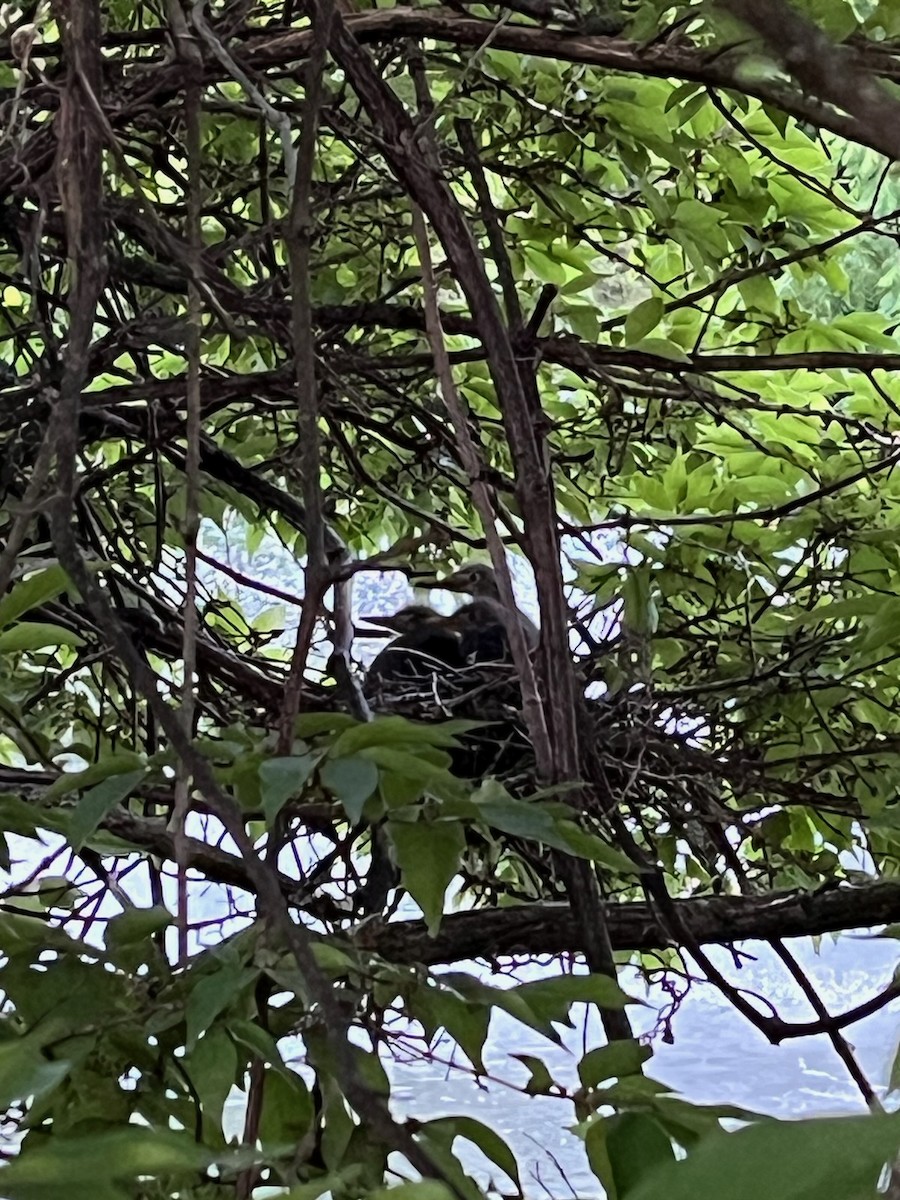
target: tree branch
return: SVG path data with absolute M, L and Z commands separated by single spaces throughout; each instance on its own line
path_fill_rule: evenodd
M 758 33 L 774 57 L 784 65 L 810 96 L 826 102 L 849 116 L 859 129 L 865 131 L 865 144 L 894 160 L 900 158 L 900 105 L 871 73 L 860 68 L 853 51 L 833 44 L 823 32 L 782 0 L 720 0 L 721 5 Z

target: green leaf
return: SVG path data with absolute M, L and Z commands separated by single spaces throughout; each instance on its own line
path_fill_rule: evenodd
M 780 1122 L 770 1121 L 731 1133 L 714 1133 L 702 1140 L 684 1161 L 670 1163 L 651 1172 L 629 1196 L 627 1200 L 696 1200 L 700 1197 L 713 1196 L 720 1200 L 810 1200 L 854 1200 L 858 1196 L 873 1194 L 882 1166 L 896 1157 L 900 1140 L 900 1114 Z
M 230 1019 L 227 1024 L 228 1030 L 236 1042 L 250 1050 L 254 1057 L 280 1071 L 289 1072 L 289 1068 L 285 1065 L 276 1041 L 272 1034 L 254 1022 L 240 1019 Z
M 498 794 L 494 788 L 482 787 L 471 797 L 477 804 L 477 817 L 492 828 L 514 836 L 536 841 L 560 851 L 600 862 L 617 872 L 634 873 L 637 869 L 626 856 L 610 847 L 598 837 L 581 830 L 570 820 L 556 816 L 554 810 L 559 810 L 559 805 L 545 805 L 535 800 L 523 801 L 506 794 L 495 800 L 482 800 L 481 796 Z
M 332 1172 L 308 1183 L 302 1184 L 279 1196 L 277 1200 L 321 1200 L 327 1193 L 329 1197 L 338 1195 L 342 1196 L 351 1194 L 354 1183 L 359 1172 L 354 1164 L 341 1171 Z M 386 1189 L 393 1199 L 394 1189 Z M 449 1200 L 455 1200 L 450 1193 L 445 1193 Z M 375 1200 L 370 1193 L 369 1200 Z M 421 1200 L 430 1200 L 427 1196 Z M 444 1196 L 437 1199 L 444 1200 Z
M 312 712 L 300 714 L 297 718 L 295 724 L 295 735 L 300 738 L 311 738 L 324 733 L 329 733 L 346 729 L 358 725 L 356 719 L 345 713 Z
M 22 1037 L 14 1035 L 11 1039 L 0 1042 L 0 1105 L 6 1108 L 16 1102 L 42 1097 L 55 1089 L 68 1075 L 71 1064 L 64 1057 L 51 1061 L 45 1055 L 38 1039 L 34 1036 Z
M 113 952 L 126 948 L 148 942 L 152 936 L 170 925 L 173 919 L 170 913 L 163 906 L 154 906 L 147 908 L 129 907 L 120 914 L 110 920 L 106 929 L 105 940 L 108 949 Z
M 320 777 L 323 785 L 336 796 L 343 806 L 348 816 L 354 823 L 360 820 L 365 803 L 378 787 L 379 772 L 374 762 L 360 756 L 351 757 L 330 759 L 323 764 L 320 771 Z
M 462 782 L 443 766 L 436 765 L 421 751 L 417 753 L 386 746 L 371 746 L 360 752 L 360 756 L 365 758 L 378 765 L 380 769 L 418 782 L 423 790 L 428 790 L 440 798 L 464 795 L 465 790 Z M 445 762 L 448 758 L 440 751 L 425 751 L 430 753 L 441 754 Z
M 562 1090 L 552 1077 L 545 1063 L 534 1056 L 525 1054 L 512 1054 L 511 1057 L 519 1061 L 528 1069 L 530 1076 L 528 1081 L 523 1090 L 530 1095 L 560 1095 Z
M 374 717 L 372 721 L 359 724 L 341 733 L 332 745 L 329 752 L 332 757 L 352 755 L 365 748 L 379 745 L 388 746 L 392 745 L 411 746 L 422 744 L 433 746 L 454 747 L 458 745 L 458 736 L 480 726 L 482 722 L 457 720 L 433 724 L 417 723 L 397 715 Z
M 741 281 L 737 286 L 745 303 L 749 308 L 768 314 L 773 314 L 779 311 L 780 307 L 778 297 L 772 282 L 767 275 L 757 275 Z
M 478 1120 L 467 1116 L 453 1116 L 434 1120 L 428 1123 L 428 1130 L 433 1134 L 448 1136 L 452 1139 L 462 1137 L 473 1143 L 513 1181 L 517 1188 L 521 1187 L 516 1159 L 506 1142 L 496 1133 Z
M 442 982 L 467 999 L 472 1010 L 482 1006 L 488 1013 L 499 1007 L 515 1020 L 538 1032 L 560 1046 L 561 1037 L 554 1027 L 554 1022 L 571 1026 L 569 1011 L 573 1002 L 589 1002 L 599 994 L 598 989 L 589 989 L 580 984 L 571 987 L 567 981 L 576 977 L 562 976 L 544 982 L 549 990 L 530 984 L 509 988 L 492 988 L 469 976 L 456 972 L 450 972 L 441 976 Z M 603 981 L 610 985 L 613 993 L 618 991 L 612 981 Z
M 75 632 L 58 625 L 39 622 L 18 622 L 0 633 L 0 653 L 13 653 L 34 651 L 50 647 L 66 646 L 72 648 L 84 645 L 84 639 Z
M 52 810 L 45 812 L 39 807 L 11 795 L 0 796 L 0 825 L 5 831 L 29 838 L 40 838 L 38 830 L 44 828 L 56 831 L 64 830 L 68 820 L 61 814 Z
M 202 1036 L 191 1054 L 185 1056 L 185 1068 L 199 1098 L 203 1122 L 203 1140 L 208 1144 L 223 1143 L 222 1120 L 225 1104 L 238 1075 L 238 1056 L 233 1042 L 224 1029 L 215 1025 Z M 212 1130 L 219 1136 L 211 1139 Z
M 59 908 L 72 908 L 85 894 L 64 875 L 41 874 L 36 880 L 29 884 L 24 894 L 16 898 L 19 906 L 29 907 L 29 901 L 44 909 Z
M 454 1200 L 485 1200 L 485 1194 L 463 1169 L 458 1158 L 452 1152 L 452 1136 L 439 1128 L 435 1130 L 430 1123 L 422 1125 L 419 1134 L 419 1139 L 430 1160 L 453 1190 Z M 390 1192 L 383 1199 L 388 1200 Z
M 650 637 L 657 631 L 659 620 L 659 613 L 653 594 L 653 573 L 647 566 L 633 568 L 629 571 L 622 588 L 622 595 L 624 603 L 624 616 L 629 628 L 641 636 Z
M 461 823 L 454 821 L 420 821 L 409 823 L 391 820 L 387 827 L 394 847 L 404 886 L 422 910 L 430 937 L 436 934 L 442 917 L 446 889 L 457 873 L 460 857 L 465 847 L 465 837 Z
M 635 1038 L 610 1043 L 588 1052 L 582 1059 L 578 1067 L 579 1077 L 583 1086 L 587 1088 L 594 1087 L 605 1080 L 614 1077 L 618 1078 L 639 1073 L 643 1064 L 652 1056 L 652 1049 L 639 1043 Z
M 639 1003 L 621 990 L 615 981 L 603 975 L 591 974 L 576 975 L 568 974 L 549 979 L 522 984 L 510 991 L 516 995 L 537 1015 L 549 1021 L 569 1024 L 569 1009 L 573 1003 L 593 1004 L 603 1008 L 614 1009 L 624 1008 L 628 1004 Z
M 268 1070 L 266 1074 L 263 1091 L 263 1107 L 260 1121 L 259 1136 L 266 1142 L 277 1144 L 300 1142 L 312 1128 L 314 1117 L 314 1105 L 308 1088 L 302 1078 L 294 1072 Z
M 632 349 L 679 363 L 690 363 L 690 357 L 683 348 L 668 339 L 658 338 L 645 338 L 632 345 Z
M 478 1001 L 469 995 L 459 995 L 447 984 L 445 976 L 441 984 L 429 983 L 420 986 L 409 997 L 409 1007 L 414 1017 L 421 1022 L 430 1042 L 441 1027 L 456 1042 L 479 1073 L 485 1073 L 482 1057 L 491 1015 L 491 1006 L 487 1003 Z
M 71 1137 L 55 1136 L 43 1139 L 39 1151 L 19 1154 L 3 1168 L 3 1194 L 9 1200 L 76 1200 L 80 1197 L 113 1200 L 135 1195 L 134 1186 L 141 1177 L 158 1177 L 176 1174 L 193 1175 L 206 1169 L 214 1160 L 214 1156 L 187 1134 L 151 1130 L 130 1124 L 127 1129 Z
M 312 945 L 312 953 L 319 966 L 327 973 L 333 975 L 342 975 L 355 966 L 354 956 L 333 943 L 318 941 Z
M 900 600 L 887 600 L 882 603 L 876 615 L 868 621 L 861 634 L 860 643 L 860 650 L 865 652 L 884 645 L 894 643 L 900 634 Z
M 457 1200 L 457 1194 L 446 1185 L 436 1180 L 421 1180 L 423 1181 L 403 1183 L 379 1190 L 369 1194 L 369 1200 Z M 292 1195 L 286 1200 L 291 1200 Z
M 297 756 L 282 757 L 265 760 L 259 765 L 258 772 L 261 784 L 262 807 L 267 821 L 270 825 L 286 802 L 301 790 L 310 777 L 319 759 L 319 755 L 308 754 Z
M 199 979 L 189 994 L 185 1008 L 186 1030 L 185 1046 L 188 1053 L 192 1052 L 199 1038 L 239 995 L 243 988 L 258 977 L 259 972 L 255 969 L 242 967 L 234 960 L 224 960 L 215 971 Z
M 252 629 L 264 633 L 284 630 L 286 618 L 286 608 L 282 603 L 265 610 L 252 620 Z
M 889 607 L 881 597 L 860 595 L 815 606 L 809 611 L 792 614 L 790 619 L 791 627 L 799 627 L 832 620 L 862 618 L 878 613 L 885 607 Z
M 673 1162 L 675 1157 L 671 1140 L 652 1115 L 626 1112 L 594 1122 L 589 1128 L 586 1139 L 586 1151 L 599 1179 L 618 1200 L 630 1200 L 637 1185 L 662 1165 Z
M 105 756 L 96 763 L 81 771 L 64 773 L 45 791 L 43 799 L 45 804 L 58 799 L 74 791 L 80 791 L 110 777 L 146 768 L 146 760 L 143 755 L 130 751 L 118 751 Z
M 659 297 L 651 297 L 641 302 L 631 311 L 626 319 L 624 329 L 624 336 L 625 344 L 630 347 L 640 342 L 658 325 L 664 314 L 664 303 Z
M 586 1153 L 591 1169 L 601 1184 L 607 1200 L 623 1200 L 616 1185 L 616 1180 L 608 1150 L 607 1135 L 609 1131 L 609 1117 L 596 1117 L 587 1128 L 584 1136 Z
M 4 629 L 27 611 L 54 599 L 71 586 L 68 576 L 60 565 L 56 564 L 37 571 L 18 581 L 0 601 L 0 629 Z
M 556 829 L 567 847 L 572 853 L 600 864 L 613 872 L 621 874 L 637 874 L 641 868 L 621 852 L 613 848 L 598 835 L 583 830 L 572 821 L 565 819 L 556 819 Z
M 68 840 L 73 849 L 80 850 L 108 814 L 132 793 L 146 776 L 146 770 L 142 768 L 122 775 L 112 775 L 86 792 L 79 801 L 73 813 L 68 832 Z

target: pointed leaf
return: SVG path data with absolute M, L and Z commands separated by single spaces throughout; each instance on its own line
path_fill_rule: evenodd
M 4 629 L 26 612 L 33 608 L 51 601 L 71 586 L 68 576 L 60 565 L 54 564 L 31 574 L 15 583 L 8 593 L 0 601 L 0 629 Z
M 658 325 L 664 314 L 664 303 L 659 297 L 650 297 L 635 306 L 626 319 L 624 329 L 624 338 L 626 346 L 633 346 L 644 338 Z
M 439 724 L 424 724 L 396 715 L 375 717 L 372 721 L 359 724 L 344 731 L 331 746 L 330 753 L 336 757 L 354 754 L 367 747 L 379 745 L 412 746 L 423 744 L 439 747 L 453 747 L 458 745 L 457 736 L 479 726 L 481 722 L 460 720 L 443 722 Z
M 443 911 L 446 889 L 457 873 L 460 856 L 465 846 L 465 838 L 461 823 L 448 821 L 406 823 L 398 821 L 389 821 L 388 828 L 394 847 L 404 886 L 423 911 L 429 934 L 434 937 L 439 926 Z
M 106 929 L 105 939 L 108 950 L 112 951 L 146 942 L 156 933 L 170 925 L 173 919 L 170 913 L 162 905 L 146 908 L 129 908 L 110 920 Z
M 106 815 L 110 812 L 132 793 L 145 777 L 147 771 L 144 768 L 119 775 L 112 775 L 85 793 L 77 804 L 71 819 L 68 836 L 69 843 L 76 851 L 81 849 L 84 844 L 96 830 Z
M 319 759 L 317 755 L 307 754 L 305 755 L 273 758 L 262 762 L 258 770 L 261 786 L 262 806 L 267 822 L 271 824 L 287 800 L 298 794 L 311 775 Z
M 516 1159 L 506 1142 L 494 1131 L 479 1121 L 469 1116 L 453 1116 L 430 1121 L 428 1127 L 431 1132 L 465 1138 L 473 1143 L 511 1179 L 517 1187 L 521 1187 Z
M 545 1063 L 540 1059 L 532 1055 L 524 1054 L 512 1054 L 511 1057 L 516 1059 L 528 1069 L 530 1077 L 523 1090 L 530 1095 L 560 1095 L 562 1090 L 552 1077 Z
M 72 630 L 51 623 L 22 621 L 12 625 L 0 633 L 0 653 L 13 653 L 33 651 L 47 648 L 63 646 L 74 648 L 84 645 L 84 639 Z
M 731 1133 L 715 1133 L 703 1139 L 684 1161 L 672 1162 L 651 1172 L 629 1196 L 627 1200 L 695 1200 L 702 1196 L 715 1196 L 717 1200 L 797 1200 L 817 1200 L 821 1197 L 847 1198 L 873 1193 L 883 1164 L 895 1159 L 900 1141 L 900 1114 L 775 1122 L 769 1121 Z
M 377 788 L 379 776 L 378 769 L 374 762 L 360 756 L 353 756 L 344 758 L 329 759 L 320 769 L 320 777 L 323 785 L 336 796 L 343 806 L 348 816 L 354 823 L 360 820 L 365 803 Z
M 118 751 L 107 755 L 82 771 L 62 773 L 44 793 L 45 804 L 57 799 L 74 791 L 80 791 L 114 775 L 120 775 L 146 767 L 146 761 L 143 755 L 130 751 Z
M 251 968 L 243 968 L 234 962 L 226 962 L 218 969 L 200 978 L 191 991 L 185 1008 L 186 1028 L 186 1051 L 191 1054 L 199 1038 L 239 995 L 243 988 L 258 977 L 259 972 Z
M 640 1073 L 643 1063 L 653 1056 L 650 1046 L 644 1046 L 635 1039 L 630 1039 L 608 1043 L 585 1054 L 578 1066 L 579 1079 L 584 1087 L 593 1087 L 606 1080 L 614 1077 L 619 1078 Z

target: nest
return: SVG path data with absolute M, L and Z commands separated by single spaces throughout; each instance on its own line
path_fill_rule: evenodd
M 689 844 L 694 858 L 712 878 L 734 854 L 724 828 L 736 818 L 724 805 L 721 766 L 682 731 L 668 708 L 638 692 L 585 700 L 582 712 L 582 769 L 575 818 L 583 827 L 615 841 L 613 815 L 625 819 L 639 844 L 654 860 L 666 862 L 674 856 L 676 843 Z M 427 722 L 460 718 L 481 723 L 458 737 L 459 747 L 451 751 L 453 774 L 476 781 L 494 776 L 510 794 L 526 798 L 539 789 L 533 748 L 521 711 L 521 693 L 513 665 L 491 662 L 453 670 L 448 668 L 383 680 L 370 696 L 373 709 Z M 505 837 L 502 852 L 483 841 L 470 843 L 468 884 L 480 891 L 526 899 L 559 897 L 559 886 L 549 857 L 533 844 Z M 503 882 L 503 857 L 517 859 L 517 866 Z
M 478 727 L 460 736 L 460 747 L 452 752 L 452 771 L 463 778 L 478 779 L 493 776 L 510 782 L 513 774 L 522 776 L 523 781 L 533 781 L 535 774 L 534 754 L 521 714 L 521 695 L 514 667 L 510 664 L 499 662 L 455 668 L 441 666 L 440 670 L 398 672 L 369 690 L 370 703 L 374 711 L 399 715 L 426 722 L 462 719 L 480 723 Z

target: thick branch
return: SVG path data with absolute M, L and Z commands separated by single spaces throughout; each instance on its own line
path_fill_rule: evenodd
M 488 44 L 494 49 L 584 64 L 651 77 L 675 78 L 739 92 L 775 105 L 801 121 L 808 122 L 883 152 L 878 133 L 855 115 L 844 115 L 815 96 L 808 96 L 789 83 L 766 78 L 746 78 L 742 72 L 743 54 L 738 52 L 712 54 L 689 45 L 660 42 L 645 47 L 617 38 L 569 33 L 511 22 L 501 23 L 429 9 L 397 8 L 350 16 L 345 24 L 359 42 L 386 42 L 415 36 L 428 37 L 460 46 L 479 48 Z M 305 30 L 251 42 L 245 59 L 257 67 L 282 66 L 291 59 L 308 54 L 312 36 Z
M 866 144 L 895 160 L 900 156 L 900 106 L 876 77 L 859 66 L 852 51 L 835 45 L 815 26 L 782 0 L 721 0 L 722 5 L 758 33 L 769 49 L 810 95 L 848 114 L 866 134 Z
M 511 454 L 518 505 L 523 522 L 525 548 L 534 569 L 541 619 L 540 651 L 543 665 L 543 706 L 535 688 L 522 688 L 523 713 L 534 748 L 538 775 L 548 783 L 562 783 L 579 777 L 579 765 L 575 678 L 568 645 L 567 608 L 561 579 L 559 535 L 554 490 L 546 438 L 549 426 L 542 409 L 535 378 L 533 346 L 513 344 L 467 220 L 443 176 L 436 147 L 426 125 L 417 128 L 362 48 L 339 19 L 333 29 L 331 50 L 382 137 L 382 154 L 394 173 L 428 217 L 446 253 L 480 331 Z M 586 956 L 591 969 L 615 977 L 615 967 L 606 932 L 604 907 L 592 868 L 583 861 L 563 857 L 556 863 L 586 943 Z M 510 610 L 515 604 L 502 547 L 488 541 L 503 600 Z M 631 1032 L 625 1013 L 612 1009 L 601 1014 L 609 1036 L 628 1038 Z M 523 681 L 532 668 L 523 645 L 510 638 L 517 669 Z
M 812 936 L 855 929 L 868 929 L 900 920 L 900 881 L 875 881 L 859 886 L 846 885 L 813 892 L 776 892 L 761 896 L 715 896 L 674 900 L 672 905 L 697 941 L 705 945 L 728 945 L 747 940 Z M 422 921 L 369 922 L 356 934 L 355 945 L 374 951 L 397 964 L 441 965 L 468 959 L 574 953 L 583 951 L 577 924 L 566 903 L 540 903 L 509 908 L 479 910 L 445 915 L 436 938 L 429 935 Z M 670 935 L 655 909 L 646 904 L 627 902 L 608 905 L 610 936 L 615 951 L 651 951 L 673 945 Z M 106 818 L 103 827 L 139 847 L 170 861 L 175 854 L 163 820 L 143 819 L 119 810 Z M 191 866 L 213 882 L 253 891 L 256 887 L 240 858 L 191 838 Z M 57 776 L 5 767 L 0 768 L 0 794 L 23 796 L 39 805 L 41 794 Z M 330 921 L 343 915 L 337 911 L 318 910 L 299 882 L 279 875 L 281 890 L 289 903 Z M 169 795 L 159 795 L 160 803 L 169 803 Z
M 746 940 L 811 936 L 854 929 L 867 929 L 900 920 L 900 882 L 887 881 L 858 886 L 847 886 L 810 893 L 785 892 L 759 897 L 721 896 L 675 900 L 673 905 L 686 929 L 703 945 L 730 945 Z M 373 950 L 394 963 L 432 966 L 472 959 L 522 955 L 532 956 L 583 952 L 576 919 L 565 903 L 544 903 L 511 908 L 472 911 L 445 916 L 436 938 L 429 935 L 423 921 L 401 921 L 379 926 L 370 923 L 356 936 L 356 944 Z M 655 908 L 645 903 L 610 904 L 607 909 L 611 943 L 616 951 L 653 951 L 672 946 L 671 936 Z

